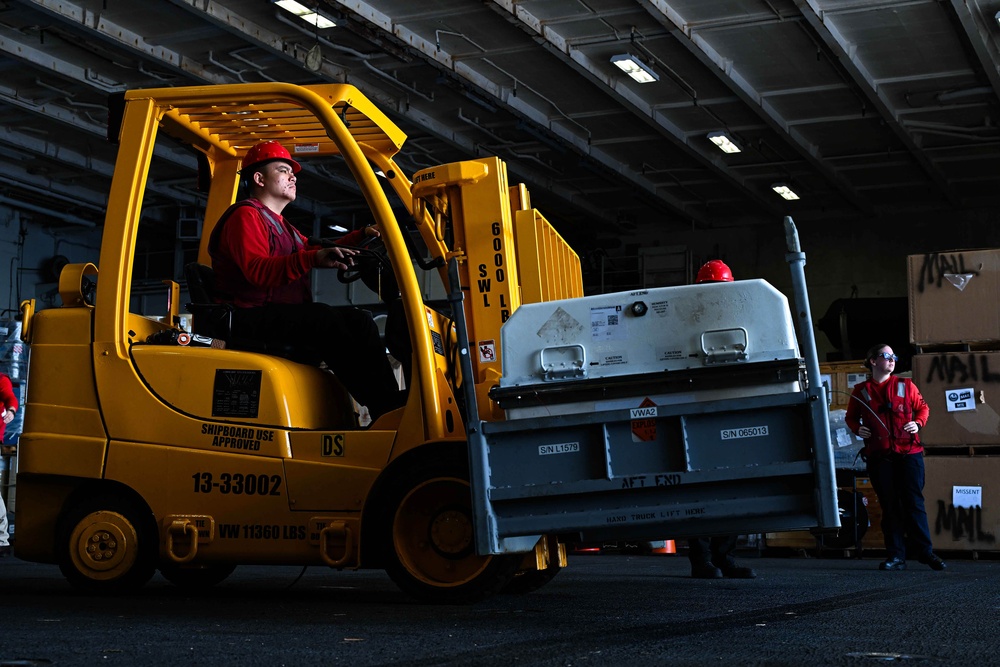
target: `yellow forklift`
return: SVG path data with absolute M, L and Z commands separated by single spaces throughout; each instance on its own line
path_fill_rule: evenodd
M 565 547 L 551 539 L 538 539 L 524 554 L 478 555 L 474 548 L 460 382 L 474 383 L 483 410 L 490 412 L 487 391 L 499 374 L 499 359 L 474 365 L 466 381 L 458 367 L 453 316 L 425 306 L 404 234 L 418 233 L 430 256 L 420 260 L 446 276 L 448 259 L 462 259 L 462 285 L 470 285 L 469 267 L 490 266 L 492 300 L 472 299 L 457 304 L 476 340 L 498 340 L 500 324 L 523 300 L 582 295 L 579 259 L 528 202 L 526 189 L 508 186 L 505 165 L 495 158 L 425 169 L 408 180 L 393 160 L 406 136 L 352 85 L 303 86 L 268 83 L 129 91 L 112 101 L 110 135 L 119 145 L 98 264 L 69 264 L 58 278 L 62 307 L 34 312 L 34 302 L 23 303 L 23 339 L 30 343 L 31 388 L 19 464 L 18 558 L 58 564 L 72 583 L 91 590 L 118 590 L 142 586 L 157 569 L 178 585 L 206 586 L 223 580 L 238 563 L 267 563 L 385 568 L 403 590 L 423 600 L 470 601 L 505 588 L 526 589 L 548 580 L 565 564 Z M 211 264 L 206 245 L 215 222 L 236 198 L 242 157 L 255 143 L 277 139 L 301 162 L 339 157 L 350 167 L 379 227 L 401 296 L 414 353 L 407 404 L 361 430 L 351 398 L 329 370 L 261 351 L 197 345 L 200 318 L 210 318 L 212 304 L 193 304 L 194 316 L 182 315 L 179 284 L 168 280 L 168 313 L 134 312 L 133 268 L 144 195 L 154 149 L 162 139 L 191 150 L 211 178 L 199 252 L 200 264 Z M 375 172 L 380 171 L 413 215 L 402 230 Z M 532 270 L 518 276 L 517 249 L 532 253 Z M 194 321 L 190 332 L 180 328 L 185 316 Z

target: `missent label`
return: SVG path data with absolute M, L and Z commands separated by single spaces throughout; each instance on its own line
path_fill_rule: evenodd
M 768 425 L 761 425 L 759 426 L 753 426 L 730 429 L 721 429 L 721 440 L 739 439 L 769 436 Z
M 566 443 L 540 445 L 538 449 L 539 455 L 543 455 L 564 454 L 578 452 L 580 451 L 580 446 L 578 442 L 570 442 Z

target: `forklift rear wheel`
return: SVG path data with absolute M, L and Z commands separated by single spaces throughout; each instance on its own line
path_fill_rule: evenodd
M 236 568 L 236 564 L 224 564 L 180 565 L 170 562 L 162 562 L 160 566 L 160 571 L 164 578 L 177 587 L 190 591 L 206 588 L 210 588 L 224 581 Z
M 480 556 L 475 553 L 470 488 L 464 466 L 451 462 L 442 462 L 438 465 L 418 466 L 396 484 L 386 506 L 390 509 L 383 525 L 390 546 L 386 571 L 396 584 L 405 592 L 422 601 L 440 603 L 465 603 L 475 601 L 496 593 L 512 578 L 521 561 L 521 556 Z
M 95 593 L 109 593 L 128 592 L 142 587 L 154 574 L 157 549 L 155 528 L 150 515 L 147 519 L 129 500 L 111 495 L 104 495 L 84 500 L 65 515 L 59 533 L 62 552 L 59 565 L 64 576 L 75 587 Z

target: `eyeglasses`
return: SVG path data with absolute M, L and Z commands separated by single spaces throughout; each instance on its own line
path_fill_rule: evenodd
M 882 352 L 875 355 L 876 357 L 880 357 L 894 362 L 898 360 L 897 355 L 885 352 Z

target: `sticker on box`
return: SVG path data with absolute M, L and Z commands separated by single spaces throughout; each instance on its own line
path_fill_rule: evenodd
M 656 347 L 656 361 L 667 361 L 684 359 L 685 357 L 683 351 L 674 349 L 667 349 Z
M 965 508 L 982 507 L 982 486 L 953 486 L 952 495 L 952 503 L 954 507 L 958 508 L 960 507 Z
M 965 287 L 970 283 L 975 274 L 971 273 L 945 273 L 943 275 L 944 279 L 960 291 L 964 291 Z
M 596 341 L 621 341 L 626 340 L 627 334 L 622 316 L 622 306 L 609 306 L 605 307 L 591 308 L 590 312 L 592 335 L 592 339 Z
M 945 391 L 945 398 L 946 408 L 948 412 L 966 411 L 975 410 L 974 388 L 962 388 L 960 389 L 951 389 Z
M 602 356 L 599 362 L 600 366 L 611 366 L 628 364 L 628 356 L 624 351 L 619 354 L 606 354 Z

